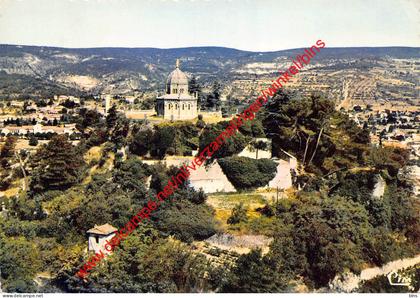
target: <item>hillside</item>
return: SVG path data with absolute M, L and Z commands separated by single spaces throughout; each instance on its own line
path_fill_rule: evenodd
M 10 45 L 0 45 L 0 96 L 21 97 L 25 95 L 36 96 L 50 96 L 54 94 L 65 94 L 79 95 L 86 93 L 106 92 L 123 94 L 138 90 L 147 91 L 154 91 L 162 89 L 167 75 L 173 68 L 174 62 L 177 58 L 181 58 L 183 70 L 196 76 L 205 84 L 217 79 L 229 84 L 235 80 L 255 78 L 256 74 L 272 74 L 285 62 L 303 51 L 302 49 L 296 49 L 268 52 L 252 52 L 220 47 L 198 47 L 167 49 L 147 48 L 83 48 L 77 49 L 50 47 Z M 420 48 L 398 47 L 361 47 L 359 48 L 326 48 L 316 57 L 318 66 L 331 69 L 335 66 L 345 67 L 349 63 L 351 67 L 360 68 L 375 65 L 382 61 L 390 59 L 420 59 Z

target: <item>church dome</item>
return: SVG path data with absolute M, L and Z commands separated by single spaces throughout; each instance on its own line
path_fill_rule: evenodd
M 170 73 L 167 80 L 167 84 L 174 84 L 183 85 L 188 84 L 188 77 L 184 74 L 186 73 L 182 72 L 179 68 L 176 68 L 175 70 Z
M 183 93 L 188 91 L 188 78 L 185 73 L 180 70 L 179 65 L 179 60 L 177 60 L 176 67 L 176 69 L 170 73 L 167 79 L 166 85 L 166 89 L 168 94 L 179 93 Z

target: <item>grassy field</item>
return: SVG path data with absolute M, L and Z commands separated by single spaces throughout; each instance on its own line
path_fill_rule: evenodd
M 206 203 L 215 209 L 215 218 L 219 223 L 219 229 L 225 232 L 236 235 L 263 235 L 271 237 L 274 233 L 276 224 L 275 217 L 268 217 L 263 215 L 255 209 L 263 207 L 268 203 L 273 206 L 277 199 L 277 194 L 276 189 L 269 189 L 265 190 L 260 190 L 252 192 L 236 193 L 232 194 L 218 193 L 209 195 Z M 227 223 L 227 219 L 231 216 L 232 209 L 241 202 L 247 209 L 247 213 L 248 221 L 237 224 L 231 225 Z M 278 193 L 278 198 L 279 202 L 283 200 L 290 201 L 294 199 L 295 195 L 294 191 L 290 190 L 286 190 L 286 191 Z
M 232 228 L 231 226 L 227 224 L 227 219 L 231 216 L 231 211 L 237 204 L 242 203 L 248 209 L 247 214 L 250 220 L 257 218 L 261 216 L 255 209 L 261 207 L 262 207 L 266 204 L 266 200 L 261 194 L 255 193 L 243 193 L 239 194 L 218 194 L 208 195 L 207 203 L 215 209 L 215 217 L 220 223 L 220 228 L 226 231 L 237 231 L 241 233 L 241 234 L 245 232 L 243 229 L 238 231 L 237 227 Z

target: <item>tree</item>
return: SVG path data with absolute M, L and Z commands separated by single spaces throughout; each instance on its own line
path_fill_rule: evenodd
M 384 197 L 384 200 L 388 202 L 391 208 L 390 221 L 391 227 L 394 231 L 403 232 L 404 234 L 412 239 L 414 243 L 420 244 L 420 220 L 418 216 L 420 209 L 420 205 L 417 199 L 407 191 L 400 188 L 396 188 L 395 184 L 388 187 Z
M 61 105 L 69 109 L 72 109 L 79 105 L 74 102 L 74 101 L 67 99 L 62 103 L 61 104 Z
M 119 113 L 116 121 L 113 127 L 110 132 L 110 141 L 115 144 L 115 149 L 121 148 L 125 146 L 127 141 L 127 137 L 129 130 L 129 121 L 124 115 Z
M 31 183 L 31 188 L 35 193 L 47 190 L 64 190 L 81 181 L 83 174 L 85 163 L 83 157 L 77 149 L 67 139 L 66 135 L 55 135 L 48 144 L 41 147 L 34 156 L 32 165 L 33 169 L 33 175 Z
M 148 97 L 144 99 L 140 102 L 139 108 L 144 110 L 153 109 L 155 106 L 155 99 L 152 97 Z
M 285 92 L 281 90 L 266 104 L 266 110 L 263 116 L 263 123 L 266 130 L 266 134 L 273 138 L 273 148 L 277 150 L 272 153 L 278 154 L 280 148 L 286 151 L 290 150 L 296 154 L 302 160 L 302 164 L 310 164 L 316 155 L 322 137 L 324 133 L 325 127 L 328 127 L 328 121 L 335 111 L 333 102 L 316 95 L 313 95 L 309 98 L 302 99 L 292 98 L 291 94 Z
M 154 136 L 154 142 L 153 140 L 154 145 L 153 147 L 154 155 L 158 156 L 159 157 L 164 157 L 167 152 L 168 149 L 171 148 L 174 142 L 176 135 L 176 127 L 172 126 L 157 126 L 156 129 Z
M 131 152 L 138 155 L 143 156 L 150 152 L 153 146 L 153 138 L 154 134 L 152 129 L 146 127 L 141 129 L 135 133 L 134 134 L 130 143 L 129 142 L 129 147 Z
M 177 293 L 214 291 L 214 285 L 208 283 L 206 277 L 212 271 L 209 263 L 203 255 L 192 252 L 188 246 L 170 237 L 166 239 L 160 238 L 156 230 L 149 226 L 142 225 L 134 233 L 125 239 L 107 262 L 107 266 L 97 267 L 97 274 L 91 275 L 89 284 L 84 284 L 78 280 L 68 278 L 64 284 L 70 286 L 66 291 L 79 292 L 125 292 L 142 293 L 146 292 L 165 293 Z
M 3 168 L 8 168 L 9 166 L 10 159 L 14 156 L 14 152 L 17 141 L 17 138 L 13 136 L 8 136 L 6 139 L 5 143 L 1 149 L 0 152 L 0 163 Z
M 155 242 L 151 245 L 149 253 L 145 257 L 139 268 L 145 278 L 151 281 L 156 285 L 172 285 L 173 290 L 168 292 L 178 292 L 182 293 L 189 292 L 201 292 L 205 289 L 205 278 L 206 274 L 209 270 L 208 262 L 204 256 L 195 254 L 184 244 L 178 241 L 171 239 L 166 240 L 160 240 Z M 163 257 L 166 261 L 163 265 L 160 261 Z
M 227 157 L 238 153 L 242 151 L 251 140 L 251 137 L 246 135 L 241 132 L 237 132 L 223 143 L 220 147 L 212 156 L 209 160 L 210 161 L 220 158 Z M 199 138 L 199 150 L 201 151 L 207 146 L 214 142 L 217 137 L 223 132 L 230 123 L 226 121 L 224 121 L 216 124 L 208 125 L 204 128 Z
M 119 185 L 125 191 L 129 193 L 134 193 L 137 195 L 142 194 L 146 196 L 145 182 L 146 178 L 152 174 L 152 171 L 148 165 L 143 163 L 135 157 L 131 157 L 114 169 L 113 174 L 113 181 Z
M 188 92 L 191 94 L 197 93 L 198 97 L 198 102 L 200 102 L 202 93 L 202 88 L 200 84 L 198 82 L 196 77 L 194 76 L 193 75 L 191 79 L 189 82 L 188 88 L 189 88 Z
M 86 188 L 84 198 L 78 207 L 71 211 L 70 218 L 79 233 L 85 232 L 87 227 L 92 227 L 99 224 L 109 223 L 116 227 L 121 227 L 125 225 L 133 215 L 133 210 L 136 210 L 142 207 L 141 204 L 134 204 L 131 194 L 121 188 L 121 186 L 111 180 L 107 181 L 110 177 L 101 175 L 95 178 Z M 139 192 L 138 197 L 139 197 L 146 192 Z M 143 201 L 145 201 L 145 197 L 143 197 Z
M 334 102 L 316 94 L 301 98 L 294 94 L 280 90 L 273 98 L 269 100 L 262 112 L 261 116 L 266 135 L 272 139 L 273 155 L 281 157 L 284 151 L 292 153 L 305 168 L 305 173 L 324 174 L 315 190 L 325 182 L 325 178 L 336 172 L 360 166 L 366 166 L 366 158 L 369 147 L 369 132 L 361 128 L 345 114 L 334 109 Z M 311 177 L 307 186 L 314 185 Z
M 178 155 L 191 154 L 191 150 L 196 150 L 198 146 L 198 135 L 200 130 L 195 126 L 188 122 L 179 122 L 175 123 L 157 125 L 154 127 L 153 146 L 151 152 L 153 156 L 162 157 L 166 154 L 174 154 Z
M 36 102 L 37 107 L 45 107 L 47 106 L 47 102 L 46 104 L 45 100 L 42 99 L 37 101 Z
M 33 135 L 32 134 L 29 140 L 29 146 L 37 146 L 38 144 L 38 139 Z
M 108 135 L 106 129 L 107 128 L 98 128 L 94 130 L 93 130 L 90 135 L 88 139 L 86 140 L 86 144 L 87 148 L 90 148 L 94 146 L 98 146 L 106 142 L 108 137 Z
M 228 219 L 227 222 L 229 224 L 237 224 L 241 222 L 245 222 L 248 221 L 247 212 L 247 207 L 246 209 L 241 201 L 240 203 L 235 206 L 232 210 L 231 215 Z
M 203 119 L 203 115 L 199 114 L 198 117 L 198 119 L 196 125 L 198 128 L 203 129 L 206 125 L 205 121 Z
M 218 108 L 220 104 L 220 99 L 222 88 L 222 87 L 219 81 L 214 81 L 212 86 L 212 90 L 211 92 L 207 97 L 207 107 L 214 109 L 214 108 Z
M 89 127 L 98 128 L 103 128 L 103 124 L 102 115 L 98 112 L 94 110 L 88 110 L 85 108 L 81 109 L 80 108 L 79 116 L 76 121 L 76 127 L 80 132 L 84 133 L 85 129 Z
M 33 279 L 36 272 L 41 269 L 38 250 L 34 244 L 28 241 L 24 237 L 12 238 L 7 238 L 2 235 L 0 235 L 0 255 L 0 266 L 1 278 L 5 281 L 3 287 L 8 292 L 33 292 L 36 288 Z
M 165 207 L 162 211 L 156 214 L 156 227 L 166 235 L 173 235 L 178 239 L 185 242 L 192 242 L 193 240 L 197 240 L 201 241 L 210 237 L 216 233 L 215 222 L 213 218 L 213 212 L 211 208 L 204 204 L 195 204 L 185 200 L 176 201 L 182 196 L 174 194 L 172 199 L 174 203 Z
M 370 258 L 366 252 L 368 243 L 374 230 L 369 221 L 368 214 L 362 205 L 338 196 L 330 197 L 322 197 L 315 193 L 306 193 L 299 196 L 288 211 L 281 213 L 277 217 L 286 219 L 285 223 L 278 227 L 292 225 L 286 230 L 280 228 L 281 233 L 274 235 L 274 241 L 291 237 L 296 254 L 301 258 L 293 257 L 296 262 L 294 274 L 306 276 L 318 287 L 324 286 L 339 273 L 345 269 L 349 269 L 354 272 L 359 272 L 363 263 Z M 270 252 L 279 257 L 284 253 L 275 250 L 282 249 L 280 245 L 275 245 Z
M 288 284 L 290 277 L 283 274 L 277 264 L 267 257 L 262 256 L 261 250 L 252 250 L 250 253 L 242 255 L 237 259 L 231 272 L 228 276 L 227 280 L 223 285 L 222 292 L 247 293 L 260 293 L 264 292 L 268 293 L 279 292 L 283 292 L 290 288 Z
M 256 159 L 258 159 L 258 151 L 261 150 L 266 150 L 268 147 L 267 143 L 263 141 L 259 140 L 261 141 L 252 141 L 251 144 L 256 150 Z
M 124 114 L 118 112 L 115 103 L 109 110 L 106 119 L 106 124 L 109 136 L 109 140 L 115 145 L 115 150 L 124 147 L 126 144 L 126 138 L 128 134 L 129 130 L 129 121 Z
M 116 123 L 118 118 L 118 114 L 116 105 L 114 103 L 111 108 L 108 111 L 108 113 L 106 117 L 106 123 L 108 130 L 109 130 L 114 127 Z

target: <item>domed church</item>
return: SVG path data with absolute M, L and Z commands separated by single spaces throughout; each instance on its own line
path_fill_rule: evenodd
M 157 97 L 156 108 L 158 116 L 163 116 L 164 119 L 173 120 L 183 120 L 197 118 L 197 94 L 189 94 L 188 83 L 188 79 L 184 72 L 181 71 L 179 65 L 179 58 L 176 61 L 176 66 L 175 70 L 171 72 L 167 79 L 165 93 L 161 96 Z

